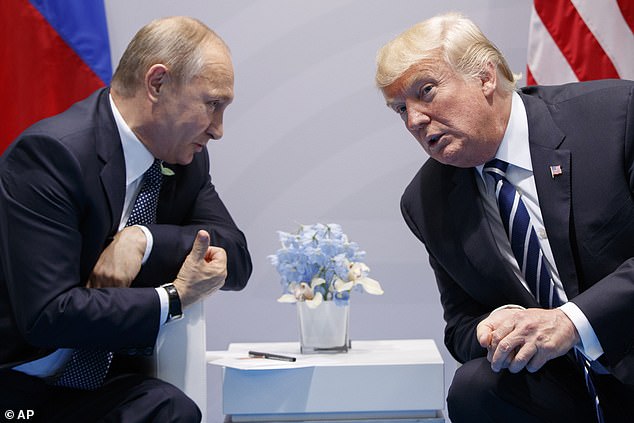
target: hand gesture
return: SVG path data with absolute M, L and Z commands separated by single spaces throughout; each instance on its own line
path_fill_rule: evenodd
M 186 258 L 174 282 L 174 284 L 179 294 L 181 302 L 184 307 L 219 290 L 223 286 L 227 276 L 226 257 L 226 252 L 221 248 L 209 245 L 210 239 L 209 235 L 205 230 L 200 230 L 197 234 L 192 246 L 192 250 Z
M 496 372 L 507 369 L 512 373 L 517 373 L 524 368 L 530 372 L 536 372 L 549 360 L 563 355 L 579 342 L 579 336 L 574 325 L 564 312 L 558 309 L 503 309 L 495 312 L 481 322 L 477 327 L 477 338 L 480 345 L 488 350 L 487 358 L 490 362 L 492 370 Z

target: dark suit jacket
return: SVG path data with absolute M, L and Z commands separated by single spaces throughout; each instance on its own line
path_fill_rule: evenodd
M 587 316 L 605 352 L 602 360 L 621 381 L 634 385 L 634 82 L 611 80 L 551 87 L 527 87 L 520 91 L 528 116 L 530 150 L 536 186 L 547 233 L 557 267 L 567 295 Z M 487 355 L 475 339 L 476 325 L 498 306 L 511 303 L 536 308 L 537 303 L 504 262 L 495 243 L 477 188 L 475 170 L 451 167 L 430 159 L 423 166 L 407 188 L 402 198 L 401 209 L 408 226 L 425 245 L 438 283 L 446 322 L 445 343 L 452 355 L 460 362 Z M 551 177 L 550 165 L 561 165 L 562 175 Z
M 164 177 L 157 212 L 157 223 L 148 226 L 154 237 L 154 245 L 151 255 L 133 284 L 134 289 L 85 289 L 89 275 L 101 253 L 117 232 L 125 196 L 125 165 L 120 139 L 108 99 L 109 90 L 105 87 L 61 114 L 40 122 L 28 129 L 9 147 L 0 160 L 0 340 L 0 369 L 43 356 L 60 347 L 95 347 L 115 351 L 151 351 L 157 335 L 160 312 L 158 297 L 153 287 L 173 281 L 199 229 L 209 230 L 212 244 L 226 249 L 228 257 L 228 278 L 223 289 L 238 290 L 245 286 L 251 272 L 251 262 L 244 236 L 236 226 L 212 185 L 209 174 L 209 158 L 206 150 L 195 156 L 192 163 L 186 166 L 169 165 L 176 175 Z

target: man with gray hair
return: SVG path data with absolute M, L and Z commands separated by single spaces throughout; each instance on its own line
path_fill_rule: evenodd
M 446 322 L 445 345 L 460 363 L 448 392 L 448 411 L 452 422 L 533 422 L 556 421 L 593 422 L 634 422 L 634 82 L 609 80 L 515 90 L 516 79 L 501 53 L 469 18 L 450 12 L 414 25 L 384 46 L 378 53 L 376 81 L 386 100 L 430 157 L 403 193 L 401 208 L 406 224 L 425 246 L 438 284 Z
M 220 289 L 239 290 L 245 287 L 252 268 L 246 241 L 219 197 L 210 178 L 207 142 L 223 136 L 223 113 L 232 100 L 234 76 L 229 50 L 220 37 L 200 21 L 182 16 L 155 20 L 138 31 L 128 46 L 113 77 L 111 88 L 102 88 L 63 113 L 33 125 L 18 137 L 0 159 L 0 368 L 0 404 L 3 410 L 32 410 L 34 419 L 50 422 L 114 421 L 119 422 L 193 422 L 202 419 L 199 408 L 173 385 L 144 375 L 129 359 L 151 354 L 161 327 L 187 312 L 187 307 Z

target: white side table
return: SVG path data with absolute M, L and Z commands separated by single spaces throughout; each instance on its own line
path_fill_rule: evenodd
M 373 422 L 444 422 L 442 411 L 444 407 L 444 363 L 433 340 L 353 341 L 349 353 L 301 355 L 298 343 L 271 343 L 231 344 L 227 351 L 211 351 L 207 353 L 208 363 L 224 366 L 223 387 L 223 410 L 228 422 Z M 249 350 L 266 352 L 296 357 L 296 363 L 262 359 L 248 359 Z

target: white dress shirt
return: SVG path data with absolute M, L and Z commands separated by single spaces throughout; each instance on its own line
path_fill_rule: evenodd
M 126 191 L 121 219 L 118 229 L 122 230 L 125 226 L 133 208 L 134 202 L 141 188 L 143 176 L 153 163 L 155 159 L 152 155 L 128 126 L 118 110 L 110 95 L 110 104 L 120 136 L 123 150 L 126 170 Z M 15 367 L 12 369 L 35 376 L 47 377 L 55 374 L 66 364 L 72 355 L 73 349 L 61 348 L 47 356 Z M 156 288 L 161 306 L 160 323 L 161 327 L 166 321 L 169 311 L 169 297 L 164 288 Z M 146 249 L 141 263 L 145 263 L 151 252 L 153 245 L 153 238 L 149 229 L 141 225 L 136 225 L 146 234 Z
M 529 144 L 527 114 L 523 103 L 518 93 L 513 93 L 511 113 L 504 137 L 496 153 L 496 158 L 510 164 L 506 172 L 506 179 L 514 185 L 526 207 L 533 225 L 549 271 L 558 294 L 564 304 L 559 308 L 568 316 L 575 326 L 580 336 L 581 342 L 576 346 L 587 358 L 594 360 L 604 353 L 594 330 L 584 314 L 574 303 L 569 302 L 560 279 L 548 239 L 541 212 L 532 167 Z M 495 194 L 495 182 L 491 175 L 483 175 L 483 165 L 476 168 L 480 177 L 476 178 L 486 213 L 497 245 L 503 257 L 511 266 L 515 274 L 529 292 L 530 290 L 515 258 L 512 249 L 501 220 Z M 519 306 L 509 305 L 502 308 Z

